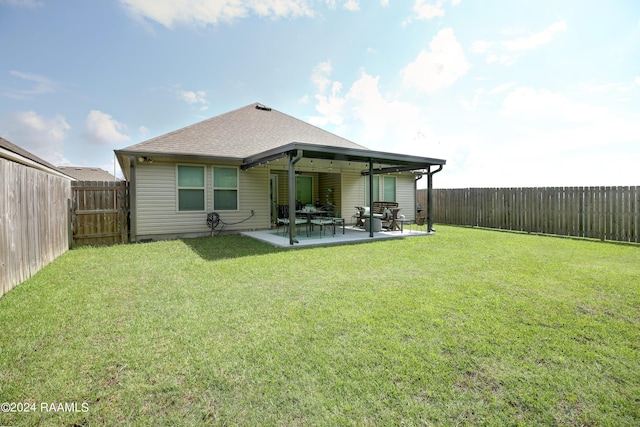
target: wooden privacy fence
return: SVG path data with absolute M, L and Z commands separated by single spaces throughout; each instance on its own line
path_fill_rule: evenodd
M 487 188 L 441 189 L 433 190 L 434 219 L 437 223 L 495 228 L 531 232 L 573 236 L 630 242 L 640 242 L 640 187 L 636 186 L 623 187 L 559 187 L 537 188 Z M 417 198 L 419 203 L 422 196 L 426 201 L 426 190 L 418 190 L 425 193 Z
M 72 197 L 69 208 L 71 221 L 70 230 L 70 237 L 71 247 L 86 245 L 106 245 L 122 243 L 127 243 L 129 239 L 128 215 L 129 211 L 129 190 L 128 183 L 123 181 L 113 182 L 75 181 L 72 185 Z
M 67 227 L 68 222 L 67 201 L 70 196 L 70 181 L 61 176 L 57 176 L 19 163 L 0 158 L 0 296 L 32 276 L 42 268 L 64 253 L 69 247 Z

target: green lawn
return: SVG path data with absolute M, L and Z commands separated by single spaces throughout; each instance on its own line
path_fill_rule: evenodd
M 246 237 L 232 236 L 72 250 L 0 299 L 0 402 L 36 404 L 35 413 L 0 413 L 0 425 L 296 425 L 313 426 L 336 425 L 485 425 L 640 426 L 640 246 L 440 226 L 436 235 L 354 245 L 292 250 L 274 248 Z M 79 412 L 43 412 L 41 404 L 73 403 Z

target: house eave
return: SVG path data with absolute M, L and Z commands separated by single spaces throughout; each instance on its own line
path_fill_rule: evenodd
M 242 169 L 249 169 L 286 156 L 290 153 L 297 153 L 300 149 L 304 158 L 319 159 L 338 161 L 358 162 L 378 164 L 380 167 L 374 170 L 374 174 L 381 173 L 400 172 L 424 169 L 430 166 L 446 164 L 446 160 L 440 159 L 362 149 L 317 145 L 298 142 L 293 142 L 283 146 L 247 157 L 243 160 Z
M 128 175 L 127 171 L 131 162 L 135 162 L 137 158 L 142 158 L 154 160 L 176 161 L 177 162 L 199 162 L 212 163 L 219 162 L 240 164 L 243 160 L 242 158 L 232 157 L 226 157 L 197 154 L 164 153 L 158 152 L 144 151 L 114 150 L 119 163 L 126 179 L 128 179 Z
M 120 157 L 121 156 L 146 157 L 152 159 L 161 159 L 181 161 L 197 161 L 212 162 L 216 161 L 233 162 L 242 162 L 242 158 L 235 157 L 215 156 L 200 154 L 163 153 L 161 152 L 139 151 L 115 150 L 116 155 Z

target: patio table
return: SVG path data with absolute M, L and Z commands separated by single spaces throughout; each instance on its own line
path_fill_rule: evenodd
M 411 226 L 411 225 L 413 222 L 412 220 L 404 219 L 399 219 L 396 221 L 400 223 L 400 230 L 402 234 L 404 230 L 404 225 L 407 224 L 410 226 L 409 231 L 412 231 Z
M 295 211 L 296 215 L 300 214 L 306 216 L 307 222 L 306 230 L 307 232 L 307 237 L 311 236 L 310 235 L 310 229 L 311 221 L 314 216 L 325 216 L 329 214 L 331 212 L 322 210 L 314 209 L 303 209 L 301 210 L 297 210 Z
M 398 213 L 401 208 L 393 208 L 391 209 L 392 215 L 392 220 L 389 226 L 388 230 L 391 231 L 397 230 L 401 230 L 401 226 L 398 225 L 399 220 L 397 217 Z

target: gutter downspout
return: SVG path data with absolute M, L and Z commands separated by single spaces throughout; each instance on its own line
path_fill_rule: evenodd
M 290 245 L 293 245 L 299 241 L 295 237 L 296 230 L 295 220 L 296 200 L 296 186 L 295 165 L 303 156 L 303 151 L 298 149 L 294 151 L 289 152 L 288 186 L 289 206 L 289 229 Z
M 129 176 L 129 207 L 130 223 L 129 227 L 130 238 L 130 242 L 137 242 L 137 199 L 136 188 L 137 182 L 135 166 L 135 156 L 129 156 L 129 165 L 130 169 Z
M 418 189 L 417 184 L 418 181 L 423 178 L 423 174 L 417 174 L 414 178 L 414 202 L 415 200 L 414 207 L 414 216 L 415 220 L 416 222 L 419 214 L 418 209 L 418 192 L 417 194 Z
M 433 225 L 433 213 L 432 198 L 433 176 L 436 172 L 437 173 L 443 169 L 443 165 L 439 165 L 438 169 L 432 172 L 431 171 L 431 166 L 427 166 L 427 179 L 428 177 L 427 186 L 427 232 L 434 232 Z

